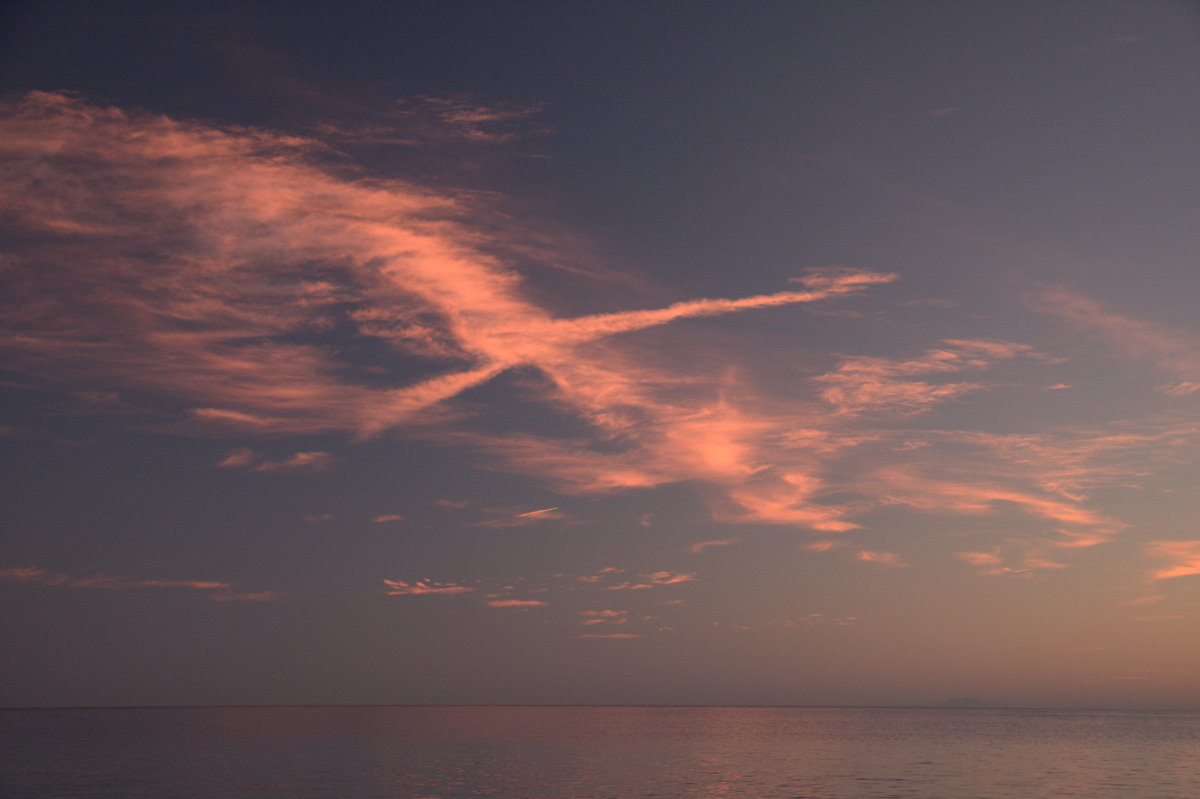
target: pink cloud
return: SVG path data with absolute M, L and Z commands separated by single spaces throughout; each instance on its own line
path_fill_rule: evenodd
M 536 399 L 575 414 L 604 439 L 622 435 L 640 444 L 599 454 L 588 443 L 506 435 L 494 441 L 503 468 L 535 473 L 572 492 L 614 491 L 700 479 L 714 488 L 714 512 L 731 520 L 850 529 L 842 510 L 810 501 L 823 483 L 806 468 L 773 470 L 771 446 L 796 417 L 778 418 L 732 398 L 704 399 L 693 369 L 632 356 L 627 335 L 683 320 L 840 299 L 896 280 L 896 275 L 844 268 L 815 270 L 796 280 L 803 289 L 739 298 L 687 299 L 659 308 L 563 317 L 535 303 L 503 255 L 523 246 L 517 232 L 503 237 L 481 197 L 397 181 L 367 181 L 322 166 L 321 143 L 266 131 L 227 129 L 99 108 L 62 95 L 35 94 L 5 108 L 3 145 L 16 166 L 0 176 L 11 189 L 11 216 L 27 229 L 73 230 L 73 240 L 42 238 L 13 255 L 13 263 L 52 262 L 62 266 L 22 285 L 12 301 L 20 310 L 21 336 L 0 334 L 0 345 L 18 368 L 67 380 L 114 379 L 173 398 L 199 422 L 263 434 L 341 429 L 366 437 L 399 426 L 442 443 L 489 444 L 440 425 L 464 412 L 453 407 L 456 396 L 515 368 L 531 368 L 545 378 Z M 337 325 L 353 327 L 358 335 L 429 366 L 429 376 L 415 381 L 382 380 L 340 360 L 321 336 Z M 261 471 L 325 468 L 334 460 L 328 453 L 303 452 L 275 461 L 243 448 L 230 453 L 219 465 Z M 457 102 L 425 100 L 447 123 L 478 125 L 520 117 L 524 110 L 496 112 Z M 1003 343 L 950 342 L 957 363 L 1006 357 Z M 172 241 L 172 259 L 146 258 L 168 240 Z M 37 161 L 41 178 L 32 184 L 23 166 Z M 80 193 L 78 174 L 96 177 Z M 553 518 L 546 512 L 518 519 Z
M 1060 288 L 1046 291 L 1031 300 L 1032 306 L 1037 310 L 1057 316 L 1079 329 L 1107 341 L 1118 351 L 1130 358 L 1150 362 L 1160 369 L 1174 375 L 1175 382 L 1159 386 L 1158 390 L 1171 396 L 1180 397 L 1188 396 L 1200 389 L 1200 340 L 1175 333 L 1160 326 L 1128 317 L 1107 310 L 1097 302 L 1065 289 Z
M 982 384 L 970 382 L 933 383 L 912 378 L 924 375 L 986 369 L 998 361 L 1033 353 L 1031 347 L 1004 341 L 974 340 L 946 340 L 941 347 L 930 349 L 914 359 L 902 360 L 863 356 L 845 357 L 836 370 L 816 379 L 826 386 L 821 396 L 841 413 L 885 412 L 890 413 L 917 413 L 928 409 L 935 404 L 960 397 L 983 388 Z
M 130 585 L 138 587 L 157 587 L 172 588 L 179 587 L 201 590 L 230 589 L 229 585 L 225 583 L 210 581 L 196 581 L 178 580 L 152 579 L 131 582 Z
M 998 552 L 961 552 L 956 554 L 957 557 L 976 567 L 987 568 L 995 567 L 1003 561 Z
M 641 575 L 655 585 L 667 585 L 695 581 L 697 576 L 693 573 L 685 573 L 666 571 L 658 571 L 648 574 Z
M 317 451 L 298 452 L 284 459 L 276 461 L 264 460 L 257 464 L 255 471 L 300 470 L 306 469 L 315 470 L 322 470 L 327 468 L 337 460 L 329 453 Z
M 401 515 L 393 514 L 383 514 L 372 519 L 373 523 L 385 523 L 399 521 L 401 521 L 405 518 Z
M 1158 387 L 1158 390 L 1170 396 L 1177 397 L 1189 396 L 1200 391 L 1200 382 L 1190 381 L 1185 380 L 1174 384 L 1169 384 Z
M 644 311 L 630 311 L 596 315 L 555 323 L 556 328 L 565 332 L 566 339 L 577 342 L 589 341 L 615 334 L 654 327 L 681 319 L 721 315 L 739 311 L 773 307 L 791 304 L 815 302 L 853 293 L 869 286 L 890 283 L 898 278 L 895 274 L 846 269 L 835 272 L 814 271 L 808 276 L 796 279 L 810 288 L 805 291 L 780 292 L 737 299 L 703 299 L 683 301 L 664 308 Z
M 1163 595 L 1148 595 L 1124 601 L 1120 604 L 1132 606 L 1139 606 L 1159 603 L 1167 598 Z
M 1005 542 L 989 551 L 977 552 L 957 552 L 954 556 L 976 568 L 977 572 L 983 575 L 1017 575 L 1029 577 L 1039 570 L 1058 570 L 1067 569 L 1072 566 L 1040 555 L 1048 548 L 1045 544 L 1034 540 L 1023 540 L 1019 538 L 1011 538 Z
M 383 581 L 386 586 L 385 593 L 392 596 L 403 595 L 423 595 L 428 594 L 455 595 L 475 591 L 474 587 L 448 582 L 420 581 L 408 582 L 400 580 L 392 580 L 384 579 Z
M 485 603 L 491 607 L 498 608 L 531 609 L 529 608 L 548 606 L 547 602 L 536 600 L 506 599 L 491 599 Z
M 863 549 L 858 551 L 856 558 L 860 561 L 879 564 L 891 568 L 900 568 L 909 566 L 896 553 L 868 550 Z
M 9 567 L 0 570 L 0 579 L 65 588 L 110 590 L 161 589 L 185 589 L 208 592 L 209 598 L 215 601 L 273 601 L 287 596 L 283 592 L 268 591 L 253 593 L 241 593 L 234 591 L 230 584 L 218 581 L 169 579 L 161 578 L 135 579 L 98 573 L 74 576 L 37 567 Z
M 986 475 L 963 477 L 946 475 L 930 476 L 917 467 L 888 466 L 880 469 L 869 478 L 880 494 L 895 502 L 922 510 L 970 515 L 994 513 L 1004 506 L 1016 507 L 1033 516 L 1063 525 L 1075 525 L 1096 535 L 1106 534 L 1106 541 L 1122 528 L 1122 524 L 1100 513 L 1068 499 L 1059 499 L 1026 489 L 995 482 Z
M 710 549 L 717 548 L 721 548 L 733 545 L 740 541 L 736 538 L 730 538 L 726 539 L 721 539 L 711 540 L 693 543 L 688 547 L 688 551 L 693 554 L 698 554 Z
M 827 539 L 810 542 L 804 545 L 804 549 L 815 552 L 849 551 L 854 559 L 862 562 L 878 564 L 890 568 L 903 568 L 909 565 L 896 553 L 865 549 L 854 545 L 844 540 L 831 540 Z
M 847 546 L 846 542 L 833 540 L 819 540 L 804 545 L 804 548 L 816 552 L 827 552 L 836 549 L 843 548 Z
M 776 470 L 726 490 L 728 504 L 717 509 L 718 517 L 726 520 L 795 525 L 802 528 L 832 532 L 840 532 L 858 528 L 857 524 L 846 519 L 847 510 L 841 507 L 817 503 L 816 498 L 829 490 L 828 484 L 818 476 L 801 472 Z
M 643 637 L 643 634 L 629 633 L 608 633 L 606 634 L 582 634 L 575 636 L 578 639 L 613 639 L 617 640 L 624 639 L 633 639 Z
M 55 263 L 9 293 L 21 332 L 0 329 L 0 344 L 18 369 L 70 382 L 102 376 L 182 402 L 197 421 L 258 433 L 350 430 L 361 436 L 453 418 L 447 402 L 515 367 L 535 367 L 551 381 L 548 399 L 602 427 L 628 424 L 624 406 L 652 401 L 638 383 L 655 373 L 633 369 L 615 346 L 602 358 L 580 358 L 583 346 L 679 320 L 835 299 L 895 280 L 894 275 L 847 269 L 814 272 L 799 280 L 805 289 L 731 299 L 689 299 L 661 308 L 562 318 L 531 301 L 503 254 L 528 248 L 510 217 L 500 226 L 482 197 L 404 182 L 358 179 L 321 164 L 322 143 L 262 130 L 224 129 L 93 106 L 63 95 L 34 93 L 3 108 L 5 210 L 20 228 L 55 231 L 56 237 L 32 238 L 10 257 L 15 270 L 27 263 Z M 340 324 L 400 355 L 422 359 L 436 372 L 423 379 L 382 381 L 339 359 L 321 337 Z M 665 436 L 681 458 L 689 447 L 715 473 L 744 466 L 737 434 L 684 409 Z M 447 124 L 478 126 L 522 117 L 527 109 L 497 112 L 462 102 L 424 99 Z M 614 486 L 679 480 L 676 474 L 647 474 L 637 465 Z M 317 465 L 298 454 L 288 461 L 258 461 L 259 470 Z M 691 446 L 687 430 L 709 430 Z M 171 258 L 151 256 L 170 243 Z M 225 465 L 243 466 L 244 452 Z M 296 344 L 300 334 L 319 343 Z
M 254 463 L 258 458 L 257 454 L 247 448 L 241 448 L 230 452 L 224 459 L 217 463 L 218 468 L 230 468 L 245 467 Z
M 465 96 L 452 98 L 434 97 L 420 97 L 398 103 L 395 114 L 409 123 L 410 132 L 398 141 L 405 143 L 418 143 L 411 138 L 414 132 L 419 136 L 443 138 L 448 134 L 472 141 L 486 143 L 508 142 L 541 132 L 542 128 L 532 125 L 532 118 L 542 110 L 539 105 L 514 106 L 506 107 L 485 105 Z M 397 132 L 386 130 L 369 131 L 367 141 L 396 142 Z M 359 139 L 363 138 L 363 132 L 354 132 L 353 136 Z M 416 131 L 411 131 L 413 121 L 417 123 Z M 425 120 L 430 117 L 437 122 L 431 124 Z
M 628 620 L 628 611 L 602 610 L 581 611 L 582 618 L 580 623 L 584 625 L 611 624 L 625 624 Z
M 530 236 L 491 196 L 353 174 L 324 158 L 323 142 L 263 130 L 229 129 L 94 106 L 64 95 L 35 93 L 0 108 L 0 211 L 23 235 L 8 243 L 0 303 L 0 352 L 11 369 L 70 390 L 102 381 L 158 396 L 188 425 L 240 431 L 245 436 L 342 431 L 362 439 L 395 428 L 438 444 L 476 447 L 495 469 L 534 476 L 565 494 L 596 494 L 687 483 L 705 500 L 714 520 L 833 532 L 856 530 L 862 513 L 885 506 L 974 517 L 1017 509 L 1052 528 L 1033 534 L 1026 557 L 1055 564 L 1049 546 L 1067 550 L 1104 543 L 1122 527 L 1088 500 L 1091 489 L 1153 473 L 1156 463 L 1133 462 L 1147 452 L 1165 458 L 1196 444 L 1197 431 L 1091 430 L 1006 436 L 903 428 L 904 419 L 987 388 L 980 375 L 1012 360 L 1045 358 L 1025 344 L 987 339 L 946 339 L 907 358 L 843 355 L 837 361 L 797 363 L 805 378 L 785 395 L 769 389 L 782 371 L 697 345 L 681 356 L 661 347 L 673 323 L 789 306 L 821 307 L 892 283 L 897 275 L 858 269 L 823 269 L 793 279 L 793 290 L 736 298 L 683 298 L 659 307 L 568 315 L 548 305 L 529 275 L 559 264 L 594 288 L 616 280 L 610 273 L 573 269 L 577 250 L 566 236 Z M 1165 392 L 1185 397 L 1200 380 L 1194 341 L 1107 312 L 1062 292 L 1042 298 L 1043 307 L 1100 335 L 1111 324 L 1170 373 Z M 459 396 L 507 373 L 522 398 L 573 418 L 582 433 L 568 437 L 472 433 L 456 423 L 478 410 Z M 524 121 L 530 108 L 488 109 L 468 100 L 424 99 L 406 105 L 400 115 L 417 127 L 443 123 L 463 139 Z M 275 461 L 244 447 L 228 453 L 218 466 L 263 471 L 325 468 L 334 461 L 330 453 L 302 451 Z M 347 330 L 388 356 L 374 364 L 353 363 L 337 345 Z M 515 523 L 551 520 L 560 509 L 503 511 Z M 625 581 L 627 591 L 656 585 L 644 577 Z M 419 364 L 418 378 L 392 364 Z
M 1146 544 L 1146 552 L 1153 557 L 1169 561 L 1169 565 L 1160 568 L 1153 573 L 1152 580 L 1160 580 L 1200 574 L 1200 540 L 1176 540 L 1174 541 L 1156 541 Z
M 696 581 L 696 575 L 692 573 L 686 573 L 667 571 L 658 571 L 650 573 L 637 575 L 642 579 L 635 581 L 626 580 L 612 585 L 603 586 L 601 590 L 614 591 L 633 591 L 648 590 L 663 586 Z
M 475 526 L 480 527 L 504 528 L 525 526 L 550 521 L 560 521 L 568 519 L 568 515 L 555 506 L 531 511 L 504 510 L 502 516 L 476 523 Z
M 562 513 L 557 506 L 519 513 L 517 518 L 534 519 L 554 518 L 561 519 L 566 515 Z
M 276 601 L 285 597 L 283 593 L 274 591 L 252 592 L 247 593 L 223 590 L 210 593 L 209 599 L 216 602 L 269 602 Z
M 53 572 L 37 567 L 9 567 L 0 570 L 0 579 L 49 585 L 62 585 L 67 583 L 70 579 L 65 575 Z
M 232 451 L 216 465 L 220 468 L 245 468 L 260 472 L 310 470 L 318 471 L 323 470 L 335 463 L 337 459 L 329 453 L 317 451 L 297 452 L 283 459 L 272 460 L 248 448 L 241 448 Z

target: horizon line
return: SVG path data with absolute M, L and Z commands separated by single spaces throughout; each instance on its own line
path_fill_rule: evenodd
M 595 708 L 630 709 L 634 708 L 727 709 L 802 709 L 825 710 L 987 710 L 1077 712 L 1161 712 L 1200 713 L 1200 707 L 1128 707 L 1094 706 L 1014 705 L 986 703 L 974 704 L 954 704 L 949 700 L 940 703 L 926 704 L 865 705 L 845 704 L 739 704 L 717 703 L 434 703 L 380 703 L 230 704 L 96 705 L 52 705 L 0 706 L 0 711 L 81 710 L 168 710 L 209 709 L 309 709 L 332 708 L 493 708 Z

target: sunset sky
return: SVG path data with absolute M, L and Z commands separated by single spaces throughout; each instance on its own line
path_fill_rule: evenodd
M 1200 708 L 1200 10 L 1192 3 L 16 3 L 0 18 L 0 706 L 409 703 L 913 705 L 971 696 L 996 705 Z

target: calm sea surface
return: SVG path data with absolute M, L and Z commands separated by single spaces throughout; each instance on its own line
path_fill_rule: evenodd
M 42 798 L 313 797 L 414 799 L 424 797 L 752 797 L 980 799 L 1057 797 L 1195 799 L 1200 796 L 1200 713 L 927 709 L 537 707 L 276 707 L 0 711 L 0 795 L 8 799 Z

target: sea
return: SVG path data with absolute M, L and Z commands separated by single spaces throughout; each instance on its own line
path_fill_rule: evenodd
M 688 707 L 355 706 L 351 707 L 235 707 L 0 710 L 0 795 L 8 799 L 156 799 L 201 798 L 376 799 L 712 797 L 815 799 L 1038 799 L 1042 797 L 1085 797 L 1092 799 L 1192 799 L 1200 798 L 1200 713 L 995 709 Z

